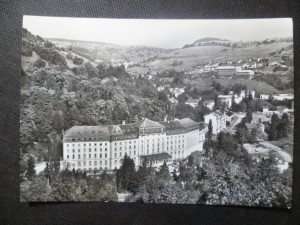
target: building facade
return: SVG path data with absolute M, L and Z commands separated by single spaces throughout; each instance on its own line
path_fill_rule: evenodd
M 235 74 L 234 78 L 237 79 L 242 79 L 246 80 L 253 79 L 254 75 L 254 71 L 250 70 L 237 70 L 235 73 Z
M 188 156 L 192 151 L 203 151 L 203 144 L 207 130 L 207 126 L 203 123 L 199 123 L 187 118 L 176 121 L 155 122 L 148 119 L 131 124 L 113 125 L 87 126 L 74 126 L 65 132 L 63 140 L 63 159 L 70 168 L 85 170 L 111 170 L 120 168 L 122 164 L 122 160 L 126 154 L 134 160 L 136 166 L 140 165 L 145 158 L 152 161 L 153 165 L 160 163 L 164 160 L 168 161 L 182 159 Z
M 218 67 L 214 70 L 216 71 L 218 76 L 221 77 L 230 77 L 234 75 L 237 70 L 237 67 L 231 66 L 221 66 L 219 67 Z
M 210 119 L 212 122 L 212 126 L 213 128 L 212 133 L 216 135 L 223 129 L 226 128 L 226 123 L 227 117 L 225 112 L 222 112 L 218 110 L 215 112 L 213 112 L 204 116 L 204 122 L 207 124 L 209 124 Z

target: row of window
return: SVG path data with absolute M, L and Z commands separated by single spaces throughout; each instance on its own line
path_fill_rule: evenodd
M 104 144 L 104 146 L 107 146 L 108 145 L 107 141 L 106 143 L 100 143 L 96 142 L 94 143 L 93 144 L 93 145 L 91 144 L 93 143 L 87 143 L 89 144 L 85 143 L 82 144 L 85 148 L 87 146 L 102 146 L 102 144 Z M 81 147 L 81 144 L 80 142 L 79 144 L 78 142 L 77 147 Z M 75 147 L 76 146 L 73 142 L 72 147 Z M 67 144 L 67 147 L 71 146 L 71 144 Z
M 99 156 L 99 158 L 102 158 L 103 155 L 105 159 L 106 157 L 107 159 L 107 153 L 106 153 L 102 155 L 102 152 Z M 81 155 L 79 153 L 77 159 L 81 159 Z M 86 159 L 87 157 L 85 153 L 83 156 L 83 159 Z M 92 154 L 90 154 L 89 153 L 88 158 L 92 158 Z M 67 155 L 67 159 L 70 159 L 71 155 Z M 73 153 L 72 158 L 73 159 L 75 159 L 75 155 Z M 97 158 L 97 154 L 94 154 L 94 158 Z
M 68 149 L 66 149 L 67 153 L 70 153 L 70 149 L 66 148 Z M 76 149 L 72 149 L 72 152 L 75 153 L 76 151 Z M 89 152 L 92 152 L 93 149 L 89 148 Z M 81 151 L 81 149 L 77 149 L 79 150 L 76 152 L 80 153 Z M 85 147 L 83 150 L 84 154 L 86 151 Z M 94 150 L 96 153 L 98 149 L 95 148 Z M 107 148 L 105 148 L 104 151 L 107 152 Z M 100 148 L 100 152 L 102 152 L 102 148 Z

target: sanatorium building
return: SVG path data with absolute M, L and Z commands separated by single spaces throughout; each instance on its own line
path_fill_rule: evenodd
M 111 170 L 120 168 L 125 154 L 134 160 L 136 166 L 141 165 L 144 159 L 151 161 L 153 165 L 163 162 L 165 160 L 168 162 L 173 160 L 182 159 L 188 156 L 192 151 L 202 151 L 205 138 L 205 134 L 207 131 L 207 125 L 202 122 L 198 123 L 188 118 L 179 120 L 159 122 L 152 121 L 147 118 L 143 120 L 132 124 L 110 125 L 88 126 L 75 126 L 71 128 L 64 133 L 63 144 L 63 159 L 70 168 L 85 170 Z

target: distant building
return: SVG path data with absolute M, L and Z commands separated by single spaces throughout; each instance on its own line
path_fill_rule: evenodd
M 214 100 L 208 100 L 204 102 L 203 105 L 210 109 L 211 111 L 215 105 L 215 104 Z
M 170 92 L 174 94 L 176 98 L 181 94 L 185 92 L 184 88 L 179 88 L 175 87 L 177 88 L 170 88 Z
M 157 88 L 158 91 L 163 91 L 164 90 L 164 86 L 160 86 L 158 87 Z
M 227 117 L 225 112 L 222 112 L 218 110 L 215 112 L 213 112 L 209 114 L 204 116 L 204 122 L 207 124 L 209 124 L 210 119 L 212 121 L 213 133 L 214 134 L 216 135 L 217 134 L 223 129 L 226 128 L 226 123 Z
M 228 122 L 232 122 L 232 121 L 234 118 L 235 114 L 231 111 L 227 111 L 226 114 L 226 121 Z
M 231 66 L 221 66 L 216 68 L 215 67 L 215 71 L 216 71 L 218 76 L 221 77 L 230 77 L 234 75 L 237 70 L 237 67 Z
M 270 95 L 266 94 L 260 94 L 260 99 L 264 100 L 268 100 Z
M 219 95 L 218 98 L 218 100 L 222 106 L 224 104 L 224 102 L 227 108 L 231 108 L 232 104 L 232 95 Z
M 169 102 L 170 100 L 171 104 L 176 104 L 177 105 L 178 104 L 178 100 L 176 98 L 172 97 L 170 99 L 169 97 Z
M 252 98 L 255 98 L 255 91 L 254 90 L 248 91 L 246 94 L 246 90 L 242 90 L 240 94 L 240 97 L 244 98 L 248 97 L 249 93 L 249 91 L 252 96 Z
M 185 104 L 189 105 L 194 108 L 198 106 L 198 104 L 201 99 L 202 98 L 198 99 L 191 99 L 186 101 Z
M 253 79 L 254 75 L 254 71 L 250 70 L 237 70 L 235 73 L 234 77 L 235 79 L 239 79 L 248 80 Z
M 263 107 L 262 110 L 263 113 L 265 113 L 269 112 L 269 107 Z
M 274 100 L 282 101 L 285 100 L 290 100 L 294 99 L 294 95 L 292 94 L 273 94 L 272 97 Z
M 131 124 L 111 125 L 89 126 L 75 126 L 66 131 L 63 138 L 63 159 L 71 169 L 92 170 L 96 169 L 103 170 L 112 170 L 121 166 L 123 157 L 126 154 L 134 160 L 136 166 L 141 165 L 145 157 L 155 165 L 164 161 L 168 161 L 186 158 L 192 151 L 202 151 L 207 127 L 203 122 L 198 123 L 188 118 L 182 119 L 177 121 L 157 122 L 147 119 Z

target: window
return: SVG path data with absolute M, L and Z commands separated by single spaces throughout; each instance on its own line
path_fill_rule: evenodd
M 89 148 L 89 152 L 91 152 L 91 148 Z
M 69 147 L 69 144 L 67 144 L 67 147 Z
M 78 154 L 78 159 L 80 159 L 80 154 Z
M 115 160 L 115 165 L 117 165 L 117 160 Z
M 121 151 L 119 155 L 120 155 L 121 158 L 122 154 Z
M 97 157 L 95 153 L 94 156 L 95 159 Z
M 78 165 L 79 168 L 81 166 L 81 162 L 79 160 Z
M 105 153 L 105 158 L 107 158 L 107 153 Z
M 97 161 L 94 161 L 94 166 L 97 166 Z
M 73 148 L 75 145 L 76 144 L 72 144 Z
M 86 159 L 86 154 L 84 154 L 83 158 Z
M 115 157 L 117 157 L 117 153 L 115 153 Z
M 80 153 L 80 149 L 78 149 L 78 153 Z
M 72 155 L 72 159 L 75 159 L 75 155 Z
M 85 146 L 86 146 L 85 142 L 84 145 Z
M 107 148 L 105 148 L 105 151 L 107 151 Z
M 107 160 L 105 160 L 105 167 L 107 164 Z
M 120 147 L 120 150 L 122 150 L 122 147 Z
M 86 166 L 86 161 L 83 161 L 83 166 Z
M 97 143 L 94 143 L 94 146 L 97 146 Z
M 89 146 L 91 146 L 91 143 L 89 143 Z
M 100 161 L 100 166 L 102 166 L 102 161 Z M 101 167 L 101 169 L 102 169 L 102 168 Z
M 69 155 L 67 155 L 68 160 L 69 159 Z
M 91 154 L 89 154 L 89 158 L 91 158 Z
M 100 143 L 100 146 L 102 146 L 102 143 Z
M 89 166 L 93 165 L 92 164 L 91 160 L 90 162 L 89 160 Z
M 102 158 L 102 154 L 100 154 L 100 158 Z
M 107 146 L 107 143 L 105 143 L 105 146 Z

